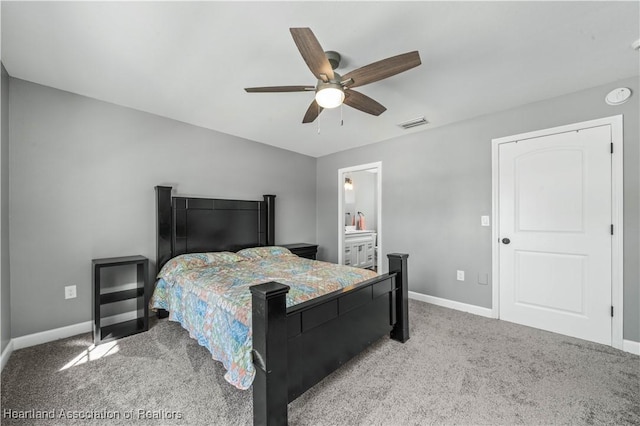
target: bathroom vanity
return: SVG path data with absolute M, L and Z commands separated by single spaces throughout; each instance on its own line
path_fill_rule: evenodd
M 360 268 L 366 268 L 370 269 L 374 268 L 376 264 L 375 262 L 376 258 L 375 254 L 376 244 L 376 232 L 368 230 L 354 230 L 352 231 L 346 231 L 344 238 L 344 264 Z

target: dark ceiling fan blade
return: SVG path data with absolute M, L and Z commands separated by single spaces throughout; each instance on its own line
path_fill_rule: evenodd
M 316 87 L 312 86 L 271 86 L 269 87 L 257 87 L 245 88 L 245 91 L 251 93 L 256 93 L 277 92 L 295 92 L 314 91 Z
M 372 115 L 377 116 L 383 113 L 387 109 L 385 107 L 376 101 L 369 97 L 361 93 L 350 89 L 345 91 L 345 95 L 344 104 L 345 104 L 359 110 Z
M 305 123 L 310 123 L 314 121 L 322 111 L 323 109 L 324 108 L 320 107 L 314 99 L 307 110 L 304 117 L 302 122 Z
M 420 57 L 418 51 L 412 51 L 375 62 L 350 72 L 342 77 L 342 81 L 345 82 L 350 79 L 354 81 L 345 83 L 347 87 L 357 87 L 387 78 L 415 67 L 421 64 Z
M 298 49 L 309 68 L 316 78 L 325 81 L 330 80 L 334 78 L 333 70 L 329 62 L 323 49 L 310 28 L 290 28 L 291 34 Z

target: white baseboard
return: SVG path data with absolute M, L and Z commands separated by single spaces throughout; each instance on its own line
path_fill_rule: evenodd
M 637 342 L 629 340 L 623 340 L 623 351 L 631 353 L 636 355 L 640 355 L 640 342 Z
M 410 291 L 408 293 L 410 299 L 417 300 L 448 308 L 470 313 L 484 317 L 493 318 L 492 309 L 450 300 L 422 294 Z
M 12 339 L 13 349 L 16 350 L 45 343 L 93 331 L 93 321 L 86 321 L 86 322 L 31 334 Z M 135 311 L 119 314 L 109 317 L 102 318 L 101 325 L 106 326 L 125 321 L 135 319 L 137 315 Z
M 88 321 L 81 323 L 67 326 L 45 331 L 18 337 L 12 339 L 14 344 L 14 350 L 21 349 L 49 342 L 89 332 L 92 330 L 92 321 Z
M 0 360 L 0 371 L 2 371 L 7 363 L 12 353 L 14 348 L 13 347 L 14 344 L 12 338 L 8 343 L 4 350 L 2 352 Z

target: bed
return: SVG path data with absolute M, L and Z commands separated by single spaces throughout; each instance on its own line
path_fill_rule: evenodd
M 408 320 L 407 254 L 389 254 L 389 273 L 378 275 L 370 271 L 296 257 L 284 248 L 275 246 L 274 229 L 275 195 L 265 195 L 261 201 L 230 200 L 172 196 L 172 187 L 158 186 L 156 190 L 157 216 L 157 257 L 158 279 L 151 303 L 153 308 L 169 312 L 170 319 L 178 322 L 226 368 L 226 381 L 241 389 L 253 388 L 253 424 L 287 424 L 287 404 L 385 334 L 402 343 L 409 339 Z

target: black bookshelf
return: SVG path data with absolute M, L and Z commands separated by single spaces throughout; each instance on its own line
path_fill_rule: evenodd
M 139 255 L 131 256 L 96 259 L 92 260 L 93 321 L 94 343 L 98 344 L 148 330 L 149 268 L 149 262 L 147 258 Z M 135 288 L 117 291 L 105 291 L 109 283 L 102 282 L 101 271 L 106 268 L 120 268 L 129 265 L 135 265 L 137 278 Z M 137 313 L 136 318 L 104 326 L 101 311 L 101 306 L 132 299 L 136 299 Z

